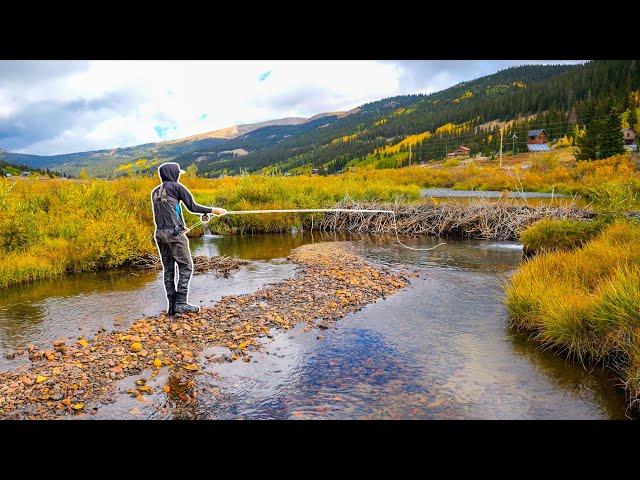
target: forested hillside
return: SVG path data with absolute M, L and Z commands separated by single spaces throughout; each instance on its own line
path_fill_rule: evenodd
M 431 95 L 397 97 L 364 105 L 358 113 L 339 119 L 324 129 L 312 131 L 238 158 L 211 163 L 207 168 L 214 172 L 224 169 L 232 173 L 242 168 L 252 171 L 279 164 L 282 170 L 311 166 L 329 172 L 341 170 L 346 166 L 367 163 L 382 167 L 402 166 L 408 163 L 411 145 L 411 162 L 421 162 L 445 157 L 448 152 L 462 144 L 470 148 L 472 154 L 492 155 L 499 150 L 499 128 L 504 127 L 504 150 L 519 152 L 526 149 L 527 130 L 535 128 L 545 128 L 552 140 L 574 144 L 586 125 L 609 114 L 612 108 L 619 114 L 639 107 L 640 70 L 638 61 L 599 61 L 580 66 L 527 66 L 511 68 Z

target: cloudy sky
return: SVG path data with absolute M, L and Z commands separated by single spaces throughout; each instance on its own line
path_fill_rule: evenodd
M 410 93 L 428 93 L 446 88 L 456 83 L 489 74 L 510 66 L 528 63 L 577 63 L 573 61 L 475 61 L 0 61 L 0 148 L 10 151 L 46 155 L 134 145 L 178 138 L 243 123 L 249 123 L 290 116 L 308 117 L 326 111 L 347 110 L 367 102 L 391 96 Z

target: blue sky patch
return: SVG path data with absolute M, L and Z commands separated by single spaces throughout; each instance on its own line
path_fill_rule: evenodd
M 166 137 L 169 130 L 175 130 L 176 126 L 166 126 L 156 125 L 153 127 L 157 134 L 160 139 L 161 137 L 161 139 Z
M 270 75 L 272 71 L 273 70 L 269 70 L 259 75 L 258 80 L 260 82 L 264 82 Z

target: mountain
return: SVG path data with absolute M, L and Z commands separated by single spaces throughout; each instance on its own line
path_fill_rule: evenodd
M 298 125 L 327 116 L 336 116 L 345 115 L 347 112 L 333 112 L 315 115 L 309 118 L 299 117 L 289 117 L 250 124 L 242 124 L 229 127 L 200 134 L 193 135 L 182 139 L 172 140 L 164 143 L 180 143 L 201 140 L 210 138 L 231 139 L 251 132 L 264 127 L 273 126 L 291 126 Z
M 640 60 L 587 62 L 581 65 L 530 65 L 511 68 L 427 95 L 403 95 L 368 103 L 348 112 L 329 112 L 306 119 L 294 117 L 247 125 L 239 125 L 182 139 L 125 148 L 51 156 L 5 154 L 5 161 L 21 163 L 40 168 L 46 167 L 74 174 L 84 168 L 91 174 L 110 176 L 132 171 L 145 172 L 161 161 L 176 160 L 184 167 L 195 163 L 200 175 L 210 176 L 277 169 L 281 171 L 304 172 L 317 168 L 322 173 L 336 172 L 348 167 L 369 165 L 375 168 L 399 167 L 411 162 L 423 162 L 442 158 L 463 143 L 475 154 L 493 155 L 499 148 L 499 128 L 504 127 L 505 149 L 520 151 L 526 148 L 527 130 L 544 127 L 552 141 L 569 138 L 575 139 L 579 130 L 593 119 L 606 114 L 613 107 L 619 114 L 640 103 Z
M 39 169 L 46 168 L 70 174 L 76 174 L 83 169 L 92 175 L 103 176 L 112 176 L 122 167 L 142 159 L 156 159 L 160 161 L 168 161 L 197 152 L 196 159 L 207 154 L 222 158 L 230 156 L 243 156 L 246 152 L 243 142 L 228 142 L 239 137 L 243 137 L 252 132 L 271 127 L 281 127 L 277 139 L 294 134 L 306 128 L 295 129 L 307 123 L 312 123 L 324 118 L 330 121 L 335 118 L 346 116 L 350 112 L 331 112 L 318 114 L 309 118 L 299 117 L 288 117 L 250 124 L 242 124 L 179 139 L 128 147 L 46 156 L 8 152 L 0 150 L 0 159 L 15 165 L 25 165 Z M 265 137 L 258 143 L 262 146 L 274 142 L 277 137 Z M 149 162 L 143 164 L 148 168 Z M 257 139 L 262 134 L 257 134 Z

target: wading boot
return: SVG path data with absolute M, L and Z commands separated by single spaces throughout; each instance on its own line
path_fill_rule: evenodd
M 192 305 L 188 303 L 179 303 L 181 304 L 176 304 L 175 308 L 175 312 L 178 313 L 197 313 L 200 311 L 200 307 Z
M 175 315 L 176 311 L 175 309 L 176 305 L 176 298 L 175 294 L 169 294 L 171 295 L 167 295 L 168 301 L 168 310 L 167 312 L 169 316 L 171 316 Z

